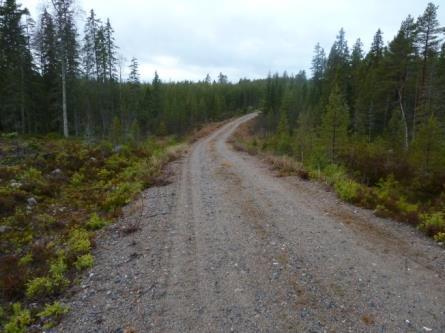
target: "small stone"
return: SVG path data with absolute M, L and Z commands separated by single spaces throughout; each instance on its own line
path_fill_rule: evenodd
M 8 226 L 0 226 L 0 234 L 6 233 L 7 232 L 11 230 L 12 229 Z
M 33 206 L 37 205 L 37 200 L 33 197 L 31 197 L 27 199 L 27 201 L 28 205 L 32 207 Z
M 12 181 L 11 179 L 10 186 L 13 188 L 17 189 L 22 187 L 22 183 L 19 182 L 13 179 Z

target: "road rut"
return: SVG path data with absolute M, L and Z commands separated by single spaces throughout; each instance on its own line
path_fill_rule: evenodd
M 67 332 L 122 332 L 130 326 L 138 332 L 404 332 L 445 332 L 445 255 L 444 250 L 409 226 L 374 217 L 371 212 L 342 203 L 321 185 L 291 177 L 276 177 L 266 164 L 251 156 L 233 150 L 226 141 L 240 124 L 256 116 L 252 114 L 231 121 L 207 137 L 195 143 L 185 157 L 171 165 L 172 184 L 145 191 L 140 200 L 127 209 L 126 217 L 99 237 L 95 253 L 96 265 L 66 300 L 72 310 L 54 331 Z M 141 222 L 141 229 L 132 235 L 122 235 L 122 227 L 136 219 Z

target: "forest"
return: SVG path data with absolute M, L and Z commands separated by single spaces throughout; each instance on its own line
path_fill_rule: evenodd
M 36 19 L 15 0 L 0 1 L 0 325 L 6 333 L 24 332 L 30 324 L 48 328 L 54 326 L 67 310 L 57 301 L 64 290 L 77 280 L 79 272 L 93 266 L 94 234 L 118 217 L 122 209 L 144 189 L 160 182 L 163 166 L 179 155 L 185 141 L 195 132 L 207 124 L 254 111 L 260 111 L 258 118 L 249 125 L 248 135 L 235 138 L 239 147 L 255 154 L 269 154 L 282 158 L 281 169 L 325 182 L 344 200 L 373 210 L 377 216 L 390 217 L 414 225 L 439 242 L 445 243 L 445 30 L 437 19 L 439 7 L 430 3 L 419 17 L 408 16 L 401 24 L 397 34 L 386 42 L 382 31 L 378 28 L 368 51 L 359 38 L 350 48 L 344 29 L 340 30 L 328 53 L 316 43 L 310 75 L 304 71 L 295 74 L 274 73 L 263 79 L 242 79 L 235 83 L 222 73 L 214 80 L 208 75 L 200 81 L 163 82 L 157 72 L 150 83 L 141 81 L 137 59 L 133 57 L 128 65 L 116 44 L 111 20 L 100 18 L 93 9 L 88 12 L 84 26 L 80 25 L 75 0 L 51 0 Z
M 79 27 L 74 0 L 52 1 L 35 21 L 16 1 L 8 0 L 0 8 L 0 128 L 0 132 L 27 134 L 63 133 L 65 137 L 71 136 L 95 138 L 110 137 L 113 128 L 121 130 L 124 141 L 131 133 L 146 136 L 152 134 L 182 134 L 197 124 L 223 118 L 251 106 L 258 106 L 262 88 L 246 79 L 235 85 L 229 84 L 226 76 L 221 73 L 213 82 L 208 75 L 200 83 L 185 82 L 163 83 L 156 72 L 151 83 L 141 83 L 138 68 L 138 59 L 132 58 L 128 68 L 129 76 L 124 78 L 125 66 L 124 56 L 119 54 L 110 20 L 101 20 L 93 10 L 89 12 L 84 27 Z
M 429 3 L 424 12 L 416 19 L 410 15 L 402 22 L 396 36 L 385 44 L 383 34 L 379 28 L 375 33 L 370 49 L 366 53 L 360 38 L 349 48 L 344 29 L 340 30 L 328 54 L 318 43 L 315 47 L 312 63 L 312 75 L 309 79 L 303 71 L 294 76 L 274 74 L 268 76 L 262 103 L 262 116 L 252 130 L 256 135 L 247 142 L 248 150 L 262 150 L 289 157 L 300 164 L 304 177 L 308 174 L 329 183 L 342 199 L 374 210 L 378 216 L 389 217 L 413 224 L 440 242 L 445 242 L 445 167 L 445 30 L 437 19 L 438 6 Z

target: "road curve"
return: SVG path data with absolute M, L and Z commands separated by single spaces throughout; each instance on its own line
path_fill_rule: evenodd
M 96 266 L 66 300 L 72 311 L 54 331 L 67 332 L 121 332 L 131 326 L 138 332 L 425 332 L 445 332 L 445 251 L 409 226 L 374 217 L 371 212 L 338 202 L 333 193 L 327 192 L 321 185 L 292 177 L 278 178 L 265 164 L 254 157 L 235 151 L 227 144 L 227 140 L 240 124 L 256 116 L 251 114 L 232 121 L 193 145 L 186 157 L 172 165 L 172 185 L 147 190 L 140 201 L 128 209 L 127 216 L 99 239 L 96 252 Z M 137 218 L 142 220 L 141 230 L 129 236 L 122 235 L 119 228 Z

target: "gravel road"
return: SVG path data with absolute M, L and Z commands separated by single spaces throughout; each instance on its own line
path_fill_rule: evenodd
M 295 177 L 277 177 L 266 164 L 254 157 L 233 150 L 226 142 L 239 125 L 256 115 L 248 115 L 232 121 L 193 145 L 185 157 L 169 166 L 171 184 L 147 190 L 140 200 L 128 207 L 123 218 L 99 237 L 95 251 L 96 265 L 65 300 L 72 310 L 54 331 L 61 332 L 154 332 L 445 332 L 445 251 L 411 227 L 374 216 L 371 212 L 340 202 L 320 184 L 301 180 Z M 134 223 L 140 223 L 141 229 L 128 235 L 121 231 Z

